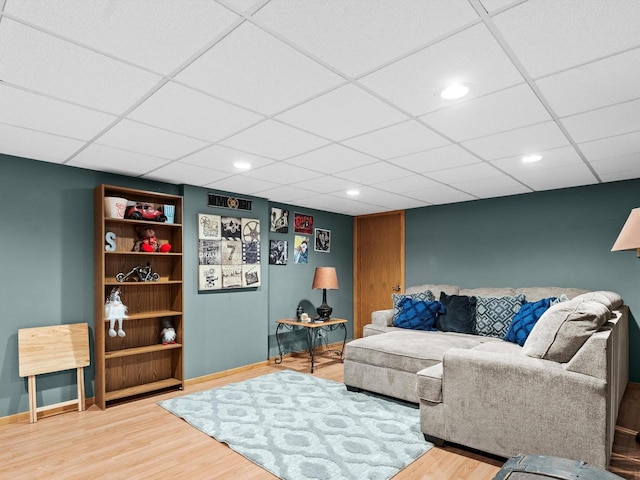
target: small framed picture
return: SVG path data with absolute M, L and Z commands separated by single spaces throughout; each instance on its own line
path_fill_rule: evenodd
M 313 233 L 313 223 L 314 221 L 313 216 L 299 213 L 294 213 L 294 232 L 297 233 L 307 234 L 309 235 Z
M 269 259 L 269 265 L 286 265 L 288 260 L 288 240 L 270 240 Z
M 320 252 L 329 253 L 331 244 L 331 231 L 326 229 L 315 228 L 315 235 L 314 250 Z
M 288 233 L 289 221 L 289 210 L 272 207 L 271 209 L 270 230 L 271 232 L 282 233 Z
M 308 248 L 309 238 L 305 236 L 296 235 L 294 239 L 294 264 L 308 264 Z

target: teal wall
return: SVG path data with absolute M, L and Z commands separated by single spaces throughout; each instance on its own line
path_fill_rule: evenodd
M 406 286 L 428 283 L 454 284 L 470 288 L 484 286 L 547 286 L 575 287 L 593 290 L 612 290 L 622 295 L 631 311 L 630 326 L 630 380 L 640 383 L 640 262 L 635 251 L 611 252 L 611 248 L 632 208 L 640 207 L 640 180 L 626 181 L 446 205 L 406 210 Z
M 184 195 L 185 351 L 185 378 L 192 378 L 262 361 L 276 354 L 272 338 L 275 320 L 294 312 L 298 301 L 307 298 L 318 303 L 320 293 L 310 290 L 313 269 L 321 254 L 311 251 L 309 265 L 289 265 L 277 271 L 268 266 L 268 225 L 270 206 L 266 199 L 251 197 L 254 209 L 239 216 L 260 218 L 262 227 L 262 285 L 256 289 L 207 293 L 197 293 L 197 213 L 229 213 L 207 207 L 207 194 L 213 190 L 189 186 L 180 186 L 13 157 L 0 155 L 0 201 L 1 209 L 0 249 L 0 417 L 28 411 L 27 382 L 18 375 L 17 331 L 21 328 L 70 323 L 89 322 L 93 348 L 93 188 L 103 183 L 158 192 Z M 338 268 L 341 291 L 329 293 L 329 303 L 342 315 L 352 318 L 352 218 L 347 216 L 307 210 L 290 205 L 291 211 L 317 214 L 316 225 L 334 230 L 332 253 L 325 256 Z M 38 405 L 51 404 L 75 398 L 75 371 L 38 376 Z M 93 396 L 94 364 L 85 370 L 86 396 Z M 293 245 L 293 232 L 285 236 Z

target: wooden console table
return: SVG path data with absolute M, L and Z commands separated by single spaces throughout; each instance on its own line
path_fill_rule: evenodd
M 283 352 L 282 351 L 280 339 L 281 330 L 285 329 L 292 331 L 298 327 L 305 328 L 307 335 L 307 344 L 311 362 L 311 373 L 314 373 L 314 359 L 316 347 L 316 339 L 320 334 L 321 331 L 327 332 L 336 330 L 340 328 L 343 330 L 344 334 L 342 349 L 338 351 L 330 350 L 338 355 L 341 361 L 343 361 L 343 354 L 346 341 L 347 332 L 346 325 L 349 320 L 333 318 L 327 321 L 306 323 L 292 319 L 285 319 L 277 320 L 276 337 L 279 354 L 279 358 L 274 359 L 276 364 L 282 363 Z

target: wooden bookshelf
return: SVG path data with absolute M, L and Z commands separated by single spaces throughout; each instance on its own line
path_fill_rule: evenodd
M 95 403 L 103 409 L 114 403 L 143 394 L 148 394 L 174 388 L 182 389 L 184 385 L 183 360 L 183 260 L 182 197 L 101 184 L 94 191 L 94 241 L 95 287 L 94 291 L 95 379 Z M 108 217 L 105 213 L 105 197 L 120 197 L 132 202 L 142 202 L 152 204 L 159 208 L 165 205 L 175 205 L 174 223 L 163 223 L 151 220 L 137 220 Z M 109 320 L 105 318 L 105 303 L 113 288 L 119 287 L 122 301 L 127 307 L 127 318 L 122 322 L 126 337 L 108 336 Z M 140 224 L 155 228 L 157 240 L 162 244 L 171 243 L 172 251 L 165 253 L 155 252 L 151 253 L 131 251 L 137 239 L 136 228 Z M 150 265 L 153 272 L 159 274 L 156 281 L 140 281 L 136 274 L 121 282 L 116 280 L 117 273 L 129 273 L 134 267 Z M 161 335 L 164 319 L 170 320 L 176 332 L 176 343 L 163 345 Z M 108 231 L 115 235 L 114 239 L 106 241 Z M 114 244 L 114 250 L 106 249 Z

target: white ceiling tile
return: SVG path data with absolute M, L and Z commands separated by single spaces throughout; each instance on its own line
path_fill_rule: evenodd
M 258 20 L 313 54 L 351 76 L 360 74 L 429 42 L 478 18 L 472 7 L 465 2 L 430 2 L 427 8 L 420 0 L 405 0 L 400 3 L 394 0 L 378 0 L 374 2 L 348 2 L 333 0 L 319 2 L 315 0 L 273 0 L 255 15 Z
M 161 77 L 130 66 L 35 30 L 3 17 L 0 23 L 0 77 L 5 82 L 20 85 L 33 90 L 108 112 L 120 114 L 141 98 L 150 89 L 160 81 Z
M 482 179 L 501 176 L 503 174 L 493 166 L 490 164 L 485 162 L 436 171 L 425 174 L 430 178 L 442 183 L 451 184 L 477 180 Z
M 325 175 L 314 179 L 298 182 L 294 185 L 309 191 L 321 193 L 327 193 L 344 192 L 350 189 L 358 189 L 363 185 L 355 181 L 339 178 L 332 175 Z
M 211 183 L 219 179 L 228 177 L 228 173 L 204 168 L 178 162 L 173 162 L 169 164 L 152 171 L 144 175 L 145 178 L 177 184 L 186 184 L 198 186 L 203 186 Z
M 182 2 L 146 0 L 138 0 L 134 2 L 61 0 L 41 2 L 8 0 L 5 12 L 88 46 L 164 74 L 169 73 L 203 47 L 240 17 L 214 2 L 207 0 L 190 0 L 187 9 Z
M 481 0 L 482 5 L 488 13 L 492 14 L 491 13 L 508 5 L 514 3 L 518 3 L 518 0 Z
M 589 64 L 538 80 L 537 84 L 553 110 L 561 117 L 633 99 L 640 98 L 640 48 L 632 51 Z
M 329 143 L 329 141 L 272 120 L 267 120 L 232 137 L 223 141 L 222 145 L 266 157 L 281 160 L 312 150 Z
M 370 214 L 383 212 L 389 210 L 382 206 L 368 204 L 366 203 L 328 195 L 319 195 L 315 197 L 310 197 L 304 202 L 308 207 L 320 210 L 326 210 L 353 216 Z M 335 231 L 332 235 L 336 235 Z
M 181 162 L 208 168 L 210 168 L 235 174 L 239 173 L 238 169 L 233 164 L 240 161 L 249 163 L 253 169 L 267 165 L 274 162 L 273 160 L 243 152 L 230 148 L 219 145 L 214 145 L 209 147 L 188 156 L 181 158 Z
M 309 191 L 297 185 L 285 185 L 260 191 L 259 195 L 274 202 L 293 203 L 299 200 L 307 198 L 311 196 L 315 196 L 316 192 Z
M 183 86 L 170 82 L 161 88 L 131 113 L 127 117 L 176 132 L 210 141 L 218 141 L 242 129 L 263 119 L 264 117 L 221 101 Z
M 315 178 L 320 177 L 321 173 L 281 162 L 277 162 L 242 174 L 247 177 L 257 178 L 279 184 L 291 184 Z
M 0 122 L 73 138 L 88 140 L 112 123 L 117 117 L 67 103 L 0 84 Z
M 130 175 L 142 175 L 160 167 L 168 163 L 168 159 L 150 156 L 118 149 L 101 145 L 91 144 L 72 159 L 68 164 L 79 167 L 108 172 L 125 174 Z
M 372 185 L 375 187 L 389 192 L 401 194 L 422 189 L 427 189 L 441 185 L 440 183 L 420 175 L 412 174 L 413 175 L 392 180 L 388 180 L 378 183 Z
M 423 173 L 466 165 L 482 162 L 481 160 L 466 151 L 457 145 L 450 145 L 390 160 L 388 161 L 399 166 L 419 173 Z
M 115 147 L 147 155 L 170 159 L 176 159 L 202 147 L 207 146 L 204 142 L 128 120 L 123 120 L 116 125 L 96 140 L 98 144 Z
M 545 122 L 543 123 L 468 141 L 461 143 L 467 148 L 481 157 L 488 160 L 530 154 L 559 147 L 569 145 L 568 141 L 555 122 Z
M 578 186 L 598 183 L 598 180 L 584 163 L 573 163 L 575 164 L 555 166 L 548 168 L 522 170 L 519 174 L 515 175 L 519 180 L 535 191 L 539 191 Z
M 229 192 L 246 194 L 251 195 L 280 186 L 276 183 L 266 181 L 244 175 L 236 175 L 220 179 L 206 186 L 210 188 Z
M 287 163 L 329 174 L 373 163 L 377 161 L 377 159 L 337 144 L 332 144 L 327 146 L 286 160 Z
M 427 123 L 456 141 L 471 139 L 544 121 L 551 120 L 550 115 L 527 84 L 521 84 L 513 87 L 459 104 L 450 107 L 421 117 Z
M 622 180 L 626 180 L 632 178 L 640 178 L 640 154 L 635 154 L 602 160 L 590 162 L 596 172 L 604 182 L 608 182 Z
M 15 156 L 57 163 L 63 162 L 72 154 L 83 146 L 85 143 L 77 140 L 4 124 L 0 124 L 0 153 Z
M 434 148 L 449 144 L 449 141 L 437 134 L 418 122 L 412 120 L 378 130 L 347 140 L 342 143 L 369 154 L 374 155 L 382 159 L 388 159 Z
M 491 198 L 532 192 L 530 189 L 508 176 L 502 175 L 497 177 L 484 178 L 466 182 L 453 183 L 452 186 L 479 198 Z
M 425 190 L 420 190 L 409 192 L 406 195 L 423 201 L 432 204 L 444 204 L 475 200 L 477 198 L 467 193 L 446 185 L 442 185 L 437 187 L 433 187 Z
M 277 39 L 251 24 L 246 22 L 188 67 L 176 76 L 177 80 L 193 86 L 221 98 L 252 109 L 263 114 L 271 115 L 296 104 L 344 81 L 343 79 Z
M 365 186 L 358 189 L 360 193 L 357 197 L 357 201 L 373 205 L 383 206 L 388 210 L 393 210 L 399 208 L 404 204 L 405 206 L 409 201 L 415 206 L 424 206 L 424 202 L 418 201 L 416 198 L 410 199 L 405 196 L 399 195 L 369 186 Z M 338 192 L 333 195 L 347 199 L 353 199 L 352 197 L 348 196 L 346 192 Z
M 528 163 L 522 161 L 521 156 L 500 159 L 490 162 L 505 172 L 526 183 L 529 176 L 536 173 L 551 170 L 563 166 L 585 164 L 573 147 L 568 146 L 550 150 L 537 152 L 543 157 L 540 161 Z
M 338 177 L 360 183 L 365 184 L 372 184 L 394 179 L 405 177 L 411 173 L 411 172 L 397 166 L 384 162 L 379 162 L 377 163 L 340 172 L 335 174 Z
M 349 84 L 314 99 L 279 115 L 275 118 L 292 125 L 296 125 L 310 132 L 335 140 L 340 140 L 357 135 L 407 119 L 406 116 L 363 90 Z
M 561 119 L 562 123 L 576 143 L 599 139 L 640 130 L 640 100 L 637 100 L 616 105 Z
M 638 44 L 638 18 L 640 18 L 640 2 L 632 0 L 567 1 L 546 0 L 525 2 L 494 17 L 493 21 L 530 74 L 536 77 L 563 69 L 614 53 Z
M 585 156 L 590 161 L 595 161 L 640 153 L 640 131 L 636 131 L 631 133 L 607 138 L 579 144 L 578 146 Z
M 522 82 L 523 78 L 486 28 L 482 25 L 477 25 L 378 71 L 359 80 L 364 85 L 395 103 L 405 110 L 415 115 L 420 115 Z M 446 100 L 435 94 L 441 89 L 453 82 L 468 83 L 473 87 L 468 96 L 460 100 Z

